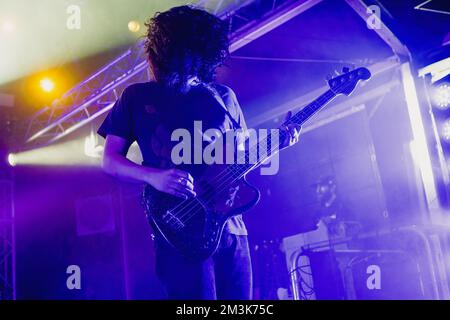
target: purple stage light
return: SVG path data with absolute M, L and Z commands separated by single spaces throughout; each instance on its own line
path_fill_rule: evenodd
M 450 143 L 450 117 L 443 122 L 441 129 L 441 137 L 446 143 Z
M 445 83 L 446 84 L 441 84 L 433 89 L 433 99 L 436 106 L 440 109 L 445 110 L 449 108 L 450 104 L 450 87 L 449 85 Z

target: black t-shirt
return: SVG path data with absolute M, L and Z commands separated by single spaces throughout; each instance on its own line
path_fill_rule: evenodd
M 130 145 L 136 141 L 141 151 L 144 166 L 168 169 L 174 166 L 171 159 L 172 148 L 177 142 L 171 141 L 171 134 L 175 129 L 184 128 L 192 133 L 194 129 L 194 121 L 202 121 L 202 131 L 204 132 L 208 129 L 217 129 L 224 133 L 228 130 L 247 129 L 243 115 L 234 93 L 230 88 L 223 85 L 215 84 L 209 86 L 201 84 L 192 88 L 187 94 L 175 94 L 154 81 L 130 85 L 124 91 L 111 110 L 98 130 L 98 134 L 105 138 L 108 134 L 125 138 Z M 230 219 L 226 226 L 226 230 L 233 234 L 246 235 L 247 231 L 240 215 Z M 238 136 L 238 143 L 242 143 L 244 136 Z M 216 93 L 219 97 L 215 98 Z

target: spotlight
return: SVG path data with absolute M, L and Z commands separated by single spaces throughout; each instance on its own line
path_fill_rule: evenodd
M 43 91 L 49 93 L 53 91 L 55 87 L 55 84 L 51 79 L 47 78 L 42 78 L 40 82 L 40 86 Z
M 89 136 L 85 138 L 84 149 L 84 154 L 89 157 L 94 158 L 101 158 L 104 148 L 103 146 L 98 144 L 98 139 L 96 135 L 92 130 Z
M 438 108 L 443 109 L 447 109 L 450 105 L 450 86 L 447 84 L 442 84 L 434 88 L 433 97 L 434 102 Z
M 139 22 L 134 20 L 133 20 L 128 23 L 128 27 L 129 31 L 133 32 L 134 33 L 139 32 L 139 31 L 141 27 Z
M 15 166 L 16 164 L 16 158 L 14 154 L 12 153 L 8 154 L 8 155 L 7 159 L 10 166 Z
M 21 166 L 92 166 L 97 167 L 99 164 L 99 159 L 93 159 L 93 157 L 87 157 L 84 152 L 86 142 L 84 137 L 79 137 L 75 139 L 56 144 L 45 146 L 39 148 L 15 152 L 12 157 L 8 157 L 8 161 L 10 165 Z M 100 148 L 98 145 L 93 151 L 100 152 Z
M 443 122 L 443 123 L 441 127 L 441 137 L 446 143 L 450 143 L 450 117 Z

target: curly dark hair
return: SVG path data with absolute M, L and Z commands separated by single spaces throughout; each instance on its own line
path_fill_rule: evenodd
M 217 17 L 203 10 L 189 6 L 178 6 L 163 12 L 157 12 L 146 25 L 148 29 L 146 36 L 145 47 L 149 62 L 157 80 L 170 87 L 181 87 L 185 85 L 190 77 L 196 76 L 202 82 L 209 83 L 214 81 L 216 70 L 229 55 L 229 41 L 227 24 Z

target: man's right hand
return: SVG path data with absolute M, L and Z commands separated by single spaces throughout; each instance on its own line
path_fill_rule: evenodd
M 168 193 L 185 199 L 196 196 L 194 189 L 194 181 L 192 176 L 187 172 L 182 170 L 176 169 L 158 169 L 152 168 L 145 180 L 156 189 L 162 192 Z
M 122 137 L 108 134 L 106 140 L 102 164 L 103 170 L 110 175 L 134 182 L 145 182 L 151 185 L 159 191 L 168 193 L 180 197 L 185 198 L 195 196 L 193 177 L 187 172 L 177 169 L 168 169 L 168 170 L 146 167 L 142 166 L 130 161 L 126 157 L 130 144 L 127 140 Z

